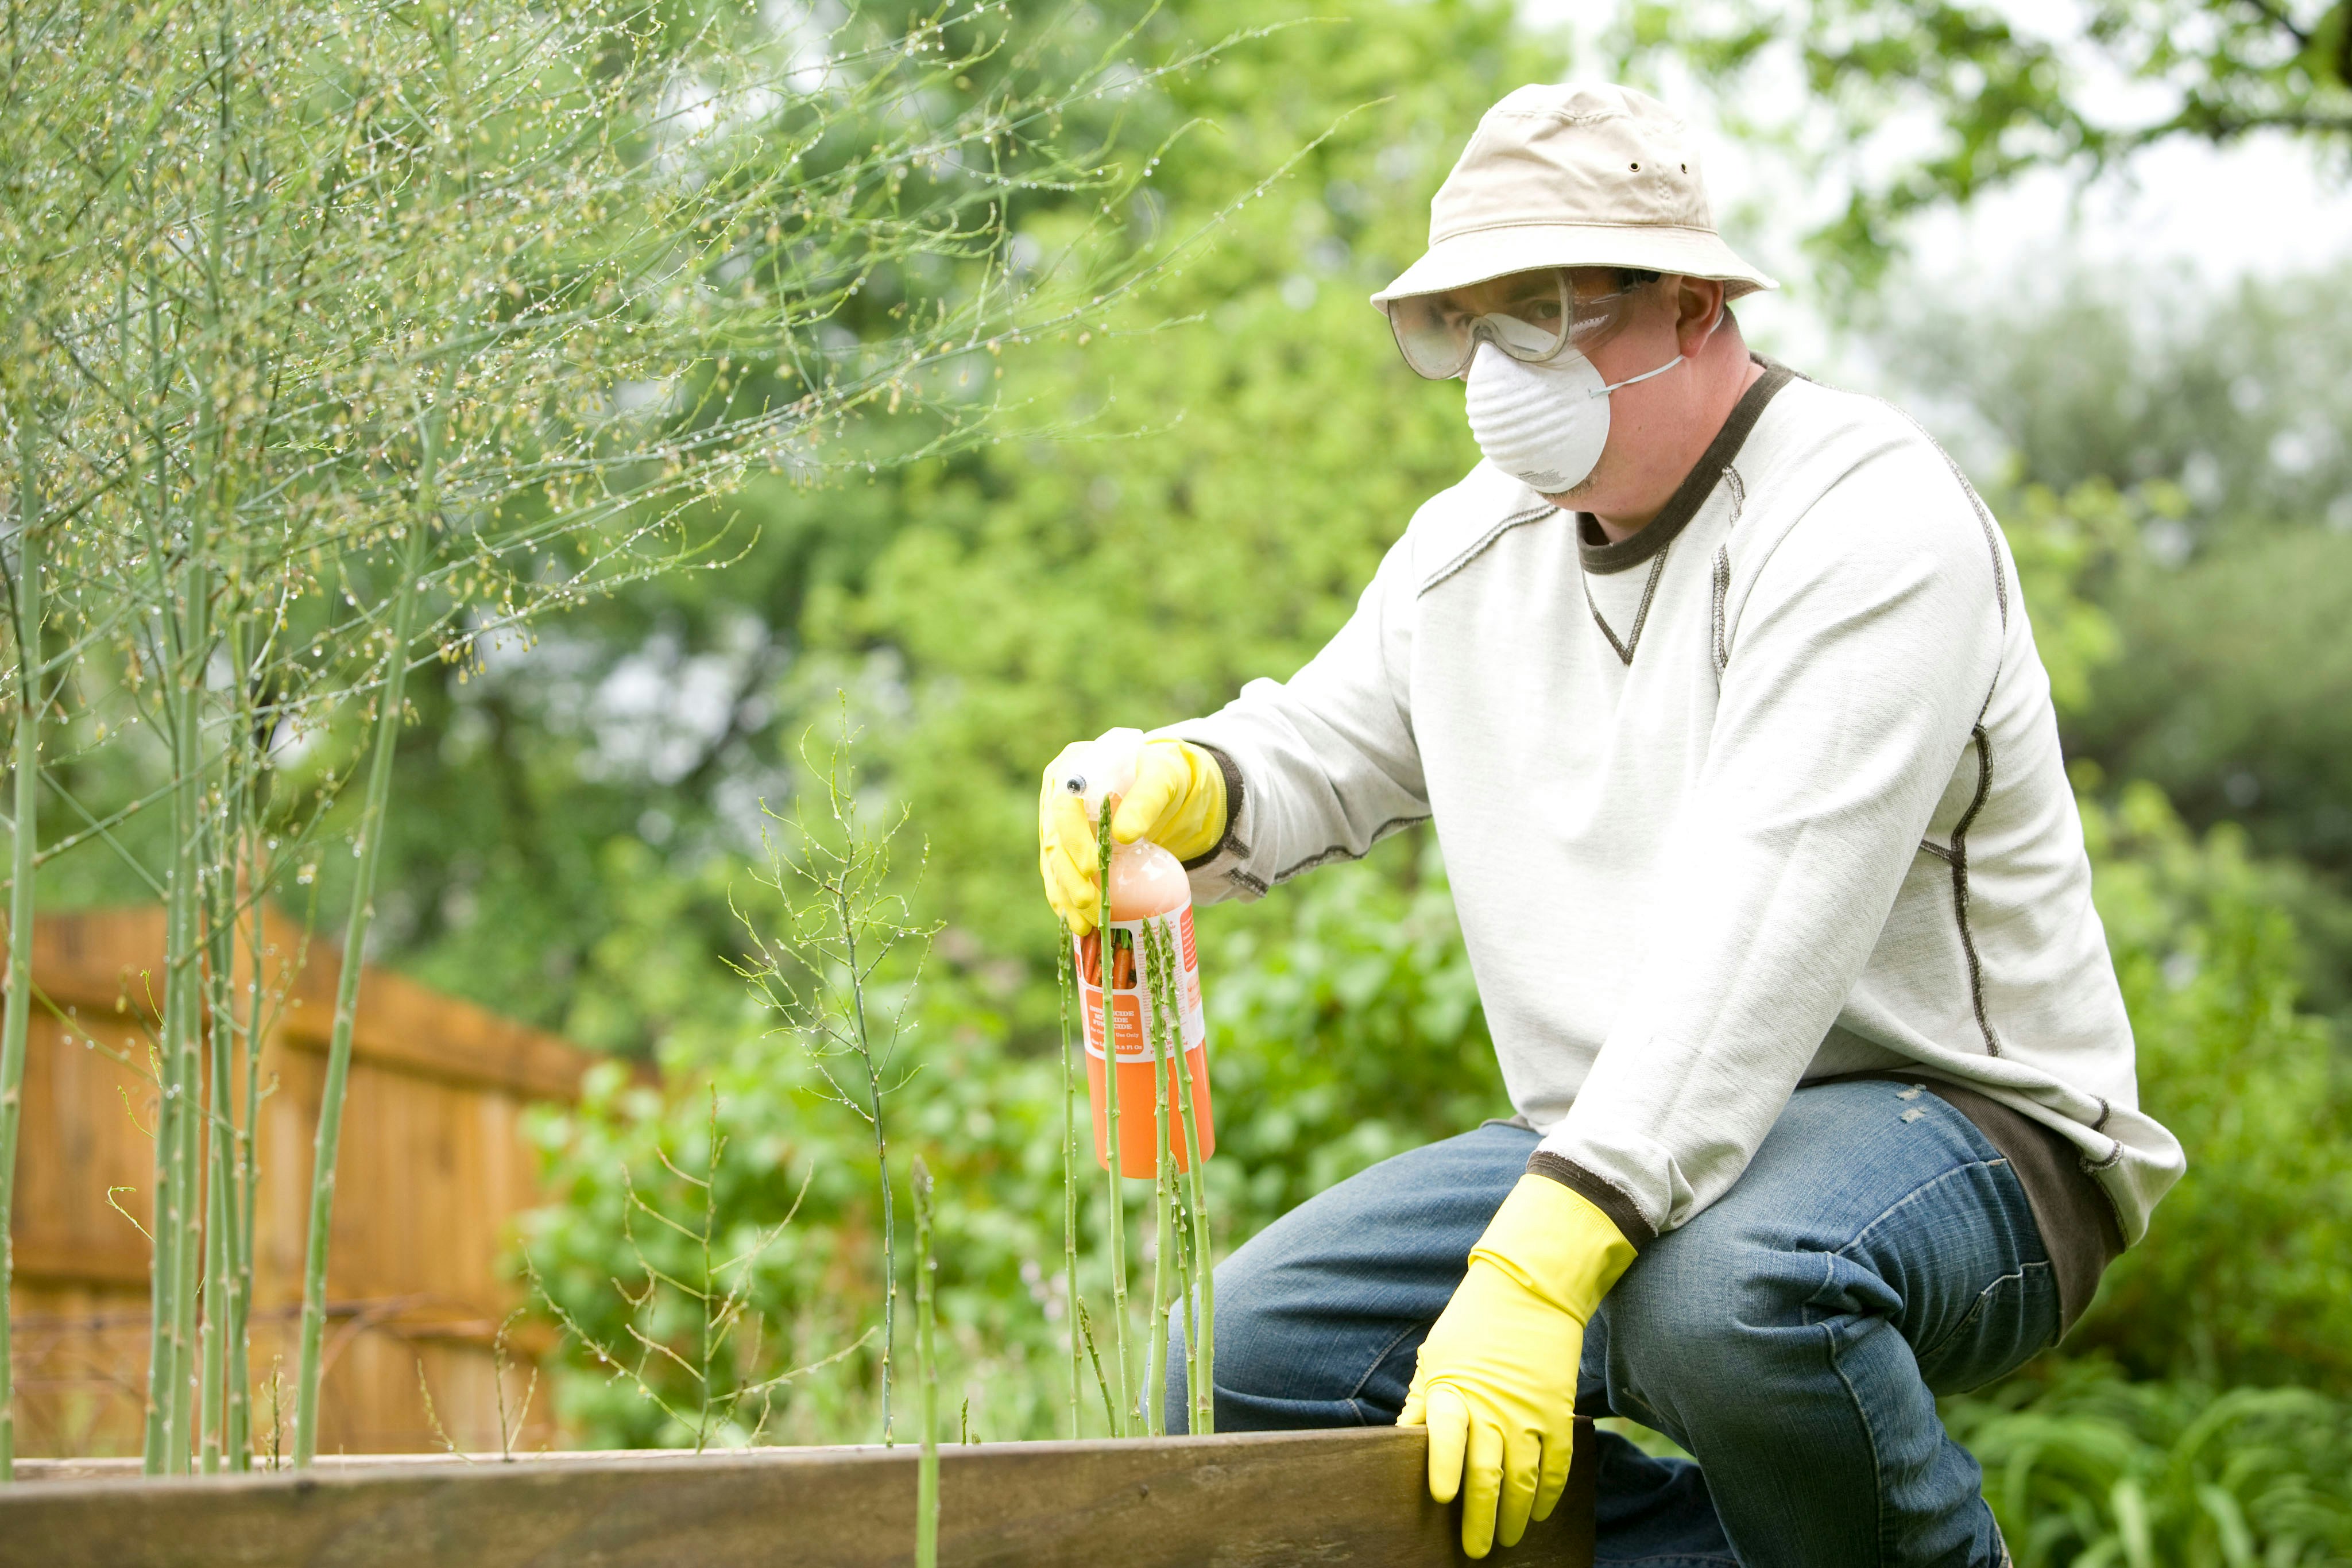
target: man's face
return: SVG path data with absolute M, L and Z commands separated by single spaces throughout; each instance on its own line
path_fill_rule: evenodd
M 1569 268 L 1575 319 L 1570 340 L 1608 384 L 1626 382 L 1701 350 L 1721 316 L 1722 284 L 1669 275 L 1625 287 L 1614 267 Z M 1678 463 L 1684 469 L 1687 433 L 1706 418 L 1692 377 L 1668 375 L 1636 382 L 1612 393 L 1608 440 L 1591 473 L 1570 491 L 1550 497 L 1555 503 L 1601 512 L 1649 510 L 1647 496 Z M 1501 277 L 1435 296 L 1433 316 L 1459 329 L 1480 315 L 1508 315 L 1556 335 L 1561 308 L 1558 269 L 1542 269 Z

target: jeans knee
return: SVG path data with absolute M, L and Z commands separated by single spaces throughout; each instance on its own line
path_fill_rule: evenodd
M 1286 1368 L 1295 1372 L 1299 1351 L 1285 1326 L 1291 1314 L 1284 1309 L 1281 1293 L 1246 1255 L 1238 1255 L 1215 1269 L 1214 1379 L 1219 1387 L 1244 1394 L 1272 1394 L 1284 1385 Z M 1183 1337 L 1178 1314 L 1171 1313 L 1170 1348 L 1171 1368 L 1179 1364 Z
M 1678 1413 L 1745 1404 L 1734 1391 L 1772 1385 L 1775 1356 L 1799 1351 L 1806 1332 L 1811 1288 L 1794 1260 L 1762 1248 L 1686 1238 L 1677 1231 L 1659 1240 L 1622 1276 L 1605 1300 L 1608 1375 L 1612 1400 L 1638 1419 L 1646 1415 L 1673 1421 Z

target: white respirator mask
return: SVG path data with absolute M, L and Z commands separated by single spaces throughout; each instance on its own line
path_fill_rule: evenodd
M 1604 448 L 1610 426 L 1610 392 L 1665 373 L 1685 362 L 1682 354 L 1652 371 L 1609 384 L 1586 355 L 1571 347 L 1541 362 L 1523 362 L 1483 337 L 1477 343 L 1466 377 L 1466 413 L 1475 438 L 1487 461 L 1548 497 L 1570 491 L 1591 476 Z

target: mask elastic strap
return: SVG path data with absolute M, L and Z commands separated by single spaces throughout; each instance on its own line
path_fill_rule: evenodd
M 1678 354 L 1675 359 L 1652 371 L 1604 387 L 1588 395 L 1593 397 L 1602 397 L 1612 392 L 1662 375 L 1690 357 Z M 1727 302 L 1718 302 L 1702 340 L 1702 343 L 1710 339 L 1721 324 L 1727 312 Z
M 1592 398 L 1604 397 L 1614 391 L 1652 379 L 1667 372 L 1684 362 L 1685 357 L 1678 354 L 1674 359 L 1652 371 L 1603 386 L 1587 394 Z

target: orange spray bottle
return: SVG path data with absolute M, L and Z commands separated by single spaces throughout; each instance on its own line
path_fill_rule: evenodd
M 1114 847 L 1110 861 L 1108 920 L 1075 944 L 1095 1145 L 1098 1165 L 1109 1167 L 1108 1082 L 1113 1057 L 1118 1078 L 1119 1173 L 1150 1180 L 1157 1174 L 1153 1037 L 1164 1028 L 1147 969 L 1147 923 L 1153 928 L 1150 945 L 1165 937 L 1172 947 L 1176 1051 L 1169 1061 L 1168 1105 L 1191 1103 L 1200 1155 L 1204 1162 L 1215 1148 L 1206 1058 L 1206 1033 L 1189 881 L 1177 857 L 1157 843 L 1141 841 Z M 1066 776 L 1063 786 L 1085 799 L 1088 819 L 1098 821 L 1106 800 L 1113 809 L 1133 782 L 1141 731 L 1111 730 L 1084 751 L 1079 771 Z M 1187 1136 L 1176 1115 L 1169 1121 L 1171 1166 L 1179 1171 L 1188 1169 Z M 1104 942 L 1109 942 L 1112 1047 L 1104 1041 Z M 1189 1094 L 1177 1076 L 1189 1077 Z

